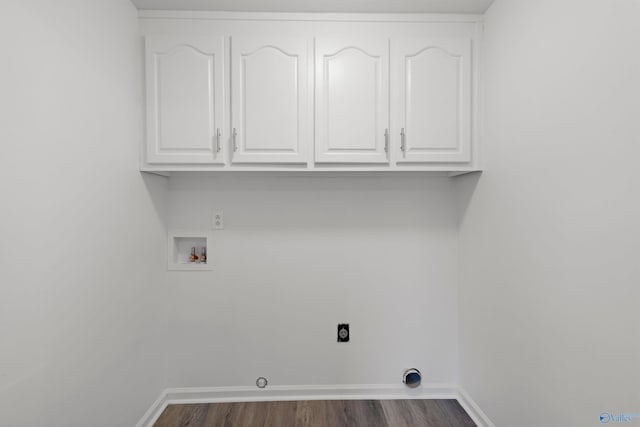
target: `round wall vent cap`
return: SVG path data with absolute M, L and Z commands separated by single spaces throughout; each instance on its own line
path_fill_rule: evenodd
M 415 368 L 411 368 L 404 371 L 403 377 L 403 383 L 409 387 L 414 388 L 419 386 L 421 382 L 421 374 L 419 370 Z

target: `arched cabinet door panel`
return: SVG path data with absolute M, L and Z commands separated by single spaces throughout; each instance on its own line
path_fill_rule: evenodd
M 397 120 L 394 124 L 394 140 L 399 140 L 400 144 L 395 144 L 397 162 L 469 162 L 471 158 L 471 84 L 471 40 L 464 38 L 440 38 L 412 39 L 395 39 L 392 48 L 396 73 L 394 80 L 394 91 L 400 95 L 396 104 Z
M 389 111 L 389 39 L 372 37 L 365 40 L 338 40 L 320 39 L 316 40 L 316 118 L 315 163 L 388 163 Z
M 232 112 L 231 141 L 232 163 L 307 163 L 307 147 L 312 140 L 311 130 L 312 126 L 309 86 L 309 59 L 310 41 L 303 38 L 240 37 L 232 36 L 231 41 L 232 82 L 231 86 Z
M 147 97 L 147 127 L 146 162 L 150 164 L 209 164 L 224 163 L 224 139 L 227 135 L 228 131 L 224 124 L 224 69 L 225 65 L 223 37 L 185 37 L 149 36 L 145 38 Z

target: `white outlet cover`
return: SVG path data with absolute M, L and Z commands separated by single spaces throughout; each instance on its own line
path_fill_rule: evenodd
M 224 229 L 224 216 L 223 211 L 213 211 L 212 220 L 212 225 L 213 229 Z

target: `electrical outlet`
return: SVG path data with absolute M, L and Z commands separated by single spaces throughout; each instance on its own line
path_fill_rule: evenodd
M 337 335 L 337 342 L 349 342 L 350 339 L 349 324 L 338 324 Z
M 213 229 L 224 229 L 224 218 L 223 211 L 214 211 L 213 214 Z

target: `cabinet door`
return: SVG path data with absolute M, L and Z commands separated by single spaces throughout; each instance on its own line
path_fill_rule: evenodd
M 316 132 L 315 161 L 319 163 L 325 162 L 342 163 L 389 163 L 387 150 L 389 119 L 389 39 L 372 37 L 366 40 L 360 41 L 317 39 L 316 44 Z
M 224 39 L 220 37 L 172 37 L 150 36 L 146 38 L 147 128 L 146 161 L 151 164 L 207 164 L 224 162 L 224 148 L 222 142 L 225 132 L 223 124 L 224 86 Z
M 303 163 L 307 161 L 306 146 L 311 143 L 310 121 L 308 60 L 309 42 L 303 38 L 242 37 L 233 36 L 231 41 L 232 59 L 232 163 Z
M 398 162 L 469 162 L 471 154 L 471 40 L 463 38 L 430 38 L 425 39 L 394 39 L 392 48 L 394 69 L 394 93 L 399 93 L 399 104 L 396 109 L 397 120 L 394 124 L 393 140 L 400 143 L 395 145 Z

